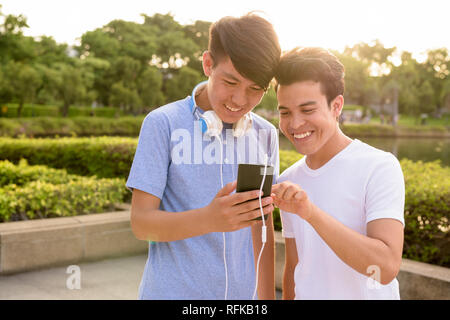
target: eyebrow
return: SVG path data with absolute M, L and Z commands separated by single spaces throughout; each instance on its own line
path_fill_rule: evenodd
M 304 107 L 314 105 L 316 104 L 316 101 L 309 101 L 302 103 L 297 106 L 298 107 Z M 286 109 L 287 110 L 288 108 L 284 106 L 280 105 L 278 106 L 278 110 L 282 109 Z

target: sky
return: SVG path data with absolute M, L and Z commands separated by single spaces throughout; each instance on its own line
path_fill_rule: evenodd
M 0 0 L 3 14 L 24 14 L 30 27 L 24 34 L 31 36 L 50 35 L 58 42 L 71 45 L 79 43 L 79 39 L 84 32 L 99 28 L 115 19 L 119 19 L 143 23 L 142 12 L 150 16 L 156 13 L 171 13 L 180 24 L 190 24 L 197 20 L 214 21 L 226 15 L 239 16 L 254 10 L 261 11 L 261 15 L 271 21 L 277 32 L 283 50 L 288 50 L 298 46 L 320 46 L 328 49 L 343 50 L 346 45 L 351 46 L 360 42 L 370 43 L 376 39 L 380 40 L 386 48 L 395 46 L 400 50 L 412 52 L 417 59 L 422 59 L 426 50 L 445 47 L 450 50 L 450 27 L 447 16 L 450 11 L 450 0 L 358 0 L 307 0 L 227 0 L 223 1 L 187 0 L 124 0 Z

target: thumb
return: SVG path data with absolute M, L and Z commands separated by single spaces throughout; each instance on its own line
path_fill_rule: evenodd
M 216 194 L 216 198 L 225 196 L 230 194 L 235 190 L 237 185 L 237 181 L 236 180 L 227 184 Z

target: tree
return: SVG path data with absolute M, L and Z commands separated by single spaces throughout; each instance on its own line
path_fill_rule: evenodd
M 112 78 L 115 82 L 121 80 L 128 84 L 133 85 L 138 77 L 141 67 L 141 65 L 138 60 L 133 59 L 132 57 L 126 56 L 121 56 L 114 60 L 113 61 L 112 66 L 109 71 L 110 71 L 108 76 Z
M 418 100 L 420 107 L 414 114 L 418 117 L 423 113 L 429 114 L 433 113 L 436 109 L 435 98 L 435 92 L 432 85 L 431 85 L 430 81 L 426 80 L 421 83 L 421 84 L 418 89 Z
M 376 84 L 374 79 L 369 75 L 369 62 L 360 60 L 357 58 L 349 54 L 349 52 L 345 53 L 333 52 L 343 64 L 345 69 L 345 85 L 346 87 L 344 96 L 346 100 L 350 101 L 351 103 L 366 106 L 370 105 L 374 99 L 374 91 L 376 91 Z
M 34 53 L 35 57 L 33 61 L 36 64 L 42 64 L 47 66 L 51 66 L 57 63 L 70 63 L 70 58 L 67 54 L 68 47 L 66 43 L 59 44 L 51 37 L 46 36 L 42 36 L 35 41 L 34 46 Z
M 162 75 L 156 67 L 149 66 L 143 70 L 137 81 L 138 93 L 142 100 L 143 107 L 147 110 L 152 109 L 164 103 L 165 98 L 162 92 L 162 86 L 163 82 L 162 79 Z
M 166 81 L 166 95 L 168 100 L 173 101 L 181 99 L 185 97 L 191 93 L 193 87 L 201 81 L 203 80 L 202 75 L 197 71 L 186 66 L 182 68 L 170 78 Z
M 95 70 L 93 87 L 101 104 L 113 103 L 113 105 L 134 111 L 152 107 L 162 104 L 165 98 L 179 96 L 180 90 L 185 94 L 186 89 L 180 89 L 181 83 L 176 83 L 170 79 L 178 77 L 181 70 L 188 64 L 193 66 L 199 72 L 193 78 L 198 79 L 202 72 L 200 57 L 202 52 L 207 46 L 209 28 L 210 22 L 198 21 L 188 27 L 182 26 L 169 14 L 157 14 L 150 16 L 143 14 L 144 21 L 142 24 L 120 20 L 114 20 L 102 27 L 82 35 L 81 44 L 78 50 L 82 60 L 97 58 L 109 62 L 110 66 L 105 69 Z M 181 72 L 184 78 L 193 68 Z M 174 84 L 178 88 L 169 88 Z M 153 67 L 149 70 L 149 65 Z M 136 94 L 139 99 L 135 98 Z
M 82 70 L 83 80 L 89 89 L 86 96 L 85 103 L 90 103 L 95 100 L 100 102 L 101 104 L 106 105 L 108 104 L 109 94 L 109 90 L 111 85 L 109 77 L 107 76 L 109 71 L 111 68 L 111 63 L 107 60 L 91 56 L 80 58 L 78 65 Z
M 62 101 L 61 113 L 63 117 L 67 117 L 70 106 L 76 102 L 84 98 L 87 92 L 85 84 L 83 82 L 83 77 L 82 72 L 80 69 L 68 64 L 58 64 L 55 68 L 57 72 L 55 73 L 53 78 L 55 90 L 60 101 Z
M 183 30 L 185 34 L 188 38 L 192 39 L 194 43 L 198 46 L 198 51 L 194 52 L 192 56 L 189 57 L 189 61 L 187 65 L 191 68 L 196 70 L 201 73 L 203 73 L 202 64 L 201 60 L 203 52 L 208 49 L 209 39 L 209 30 L 212 23 L 205 21 L 197 20 L 193 24 L 184 26 Z
M 2 66 L 0 64 L 0 107 L 1 109 L 2 105 L 4 102 L 8 102 L 10 100 L 9 93 L 6 89 L 6 85 L 7 85 Z M 1 111 L 0 109 L 0 113 L 1 115 Z
M 427 51 L 427 59 L 426 61 L 427 71 L 434 75 L 438 79 L 445 79 L 449 76 L 450 68 L 450 57 L 446 48 L 441 48 L 439 49 L 431 50 Z
M 426 72 L 422 75 L 427 79 L 435 92 L 436 93 L 433 100 L 433 104 L 438 108 L 443 106 L 444 101 L 442 97 L 445 93 L 444 85 L 447 78 L 449 78 L 450 66 L 450 57 L 446 48 L 442 48 L 438 49 L 432 50 L 427 51 L 427 59 L 424 64 Z
M 120 56 L 113 60 L 111 68 L 109 69 L 107 77 L 112 84 L 109 99 L 109 103 L 114 106 L 118 107 L 127 112 L 136 111 L 141 105 L 141 100 L 137 91 L 137 80 L 141 69 L 141 65 L 139 61 L 128 56 Z
M 118 101 L 117 96 L 119 92 L 123 92 L 122 87 L 130 89 L 132 92 L 136 91 L 136 80 L 144 68 L 148 66 L 156 49 L 156 39 L 155 32 L 151 32 L 150 28 L 137 23 L 120 20 L 114 20 L 103 27 L 83 34 L 81 44 L 78 49 L 80 53 L 80 58 L 84 60 L 100 59 L 105 62 L 109 63 L 109 66 L 102 64 L 94 68 L 94 80 L 93 87 L 100 103 L 105 105 L 113 101 Z M 111 100 L 111 88 L 116 83 L 115 97 Z
M 111 88 L 110 103 L 112 105 L 118 107 L 127 112 L 131 112 L 136 110 L 141 104 L 141 101 L 136 89 L 125 86 L 123 81 L 120 81 L 113 84 Z
M 17 100 L 19 104 L 17 115 L 20 118 L 22 113 L 24 103 L 33 101 L 36 95 L 37 90 L 41 84 L 42 81 L 38 72 L 31 66 L 26 64 L 11 61 L 6 65 L 5 69 L 7 84 L 6 86 L 9 90 L 12 98 Z
M 442 87 L 440 98 L 442 109 L 445 112 L 450 113 L 450 77 L 447 77 Z
M 435 100 L 436 93 L 427 74 L 426 65 L 418 63 L 409 52 L 402 52 L 402 64 L 394 68 L 389 76 L 389 79 L 394 79 L 397 81 L 399 88 L 399 109 L 401 113 L 413 115 L 418 119 L 422 113 L 431 113 L 435 111 L 437 107 Z
M 113 37 L 109 33 L 105 32 L 106 26 L 103 28 L 97 29 L 93 31 L 89 31 L 85 33 L 81 36 L 81 45 L 77 49 L 79 52 L 81 57 L 87 57 L 89 56 L 109 60 L 115 57 L 119 54 L 120 46 L 119 40 Z
M 119 56 L 128 56 L 136 60 L 140 61 L 141 65 L 145 65 L 149 63 L 152 58 L 152 56 L 157 49 L 157 41 L 155 33 L 150 30 L 141 24 L 119 20 L 114 20 L 109 23 L 103 29 L 109 36 L 117 40 L 120 45 L 117 54 Z
M 39 74 L 42 81 L 41 86 L 37 90 L 37 95 L 36 99 L 37 103 L 42 104 L 54 104 L 58 103 L 58 96 L 56 88 L 56 79 L 58 78 L 59 74 L 58 70 L 52 68 L 43 64 L 36 64 L 35 67 L 36 70 Z
M 346 47 L 344 53 L 351 55 L 368 64 L 372 74 L 375 75 L 389 74 L 390 71 L 393 65 L 388 58 L 396 51 L 396 47 L 389 48 L 385 48 L 383 44 L 377 39 L 370 44 L 364 43 L 362 42 L 357 44 L 352 47 Z
M 391 79 L 385 83 L 381 89 L 381 97 L 380 101 L 383 107 L 383 109 L 386 104 L 390 106 L 390 111 L 392 118 L 392 123 L 395 127 L 397 124 L 399 110 L 398 106 L 399 94 L 400 87 L 398 83 L 395 79 Z
M 156 14 L 151 17 L 143 14 L 144 20 L 143 24 L 145 28 L 149 28 L 148 31 L 153 32 L 156 37 L 156 49 L 152 58 L 156 63 L 157 67 L 167 69 L 167 73 L 171 73 L 171 69 L 178 69 L 190 59 L 199 49 L 198 45 L 190 38 L 186 36 L 182 26 L 177 22 L 176 22 L 171 14 Z
M 4 15 L 1 11 L 1 5 L 0 7 L 0 18 L 3 18 L 3 24 L 0 24 L 0 64 L 6 64 L 9 60 L 20 61 L 25 61 L 30 62 L 33 57 L 33 49 L 34 39 L 30 37 L 25 37 L 23 34 L 23 29 L 28 27 L 26 19 L 23 15 Z

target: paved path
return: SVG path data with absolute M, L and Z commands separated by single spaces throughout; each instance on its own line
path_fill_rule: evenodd
M 132 256 L 93 262 L 86 262 L 78 264 L 80 277 L 80 289 L 68 289 L 67 281 L 72 288 L 76 282 L 70 280 L 74 278 L 75 273 L 67 273 L 69 266 L 60 267 L 22 273 L 6 276 L 0 276 L 0 300 L 7 300 L 11 299 L 18 300 L 103 300 L 133 300 L 137 299 L 139 286 L 146 260 L 147 254 L 144 255 Z M 281 299 L 281 293 L 277 291 L 277 298 Z
M 67 289 L 67 282 L 69 278 L 75 276 L 75 273 L 66 273 L 68 266 L 34 271 L 6 276 L 0 276 L 0 299 L 15 299 L 20 300 L 24 299 L 63 300 L 92 300 L 97 299 L 104 300 L 117 299 L 122 300 L 133 299 L 137 299 L 138 290 L 145 264 L 147 255 L 143 255 L 119 258 L 93 262 L 86 262 L 78 264 L 80 272 L 81 289 Z M 74 285 L 76 281 L 69 281 L 69 285 Z

